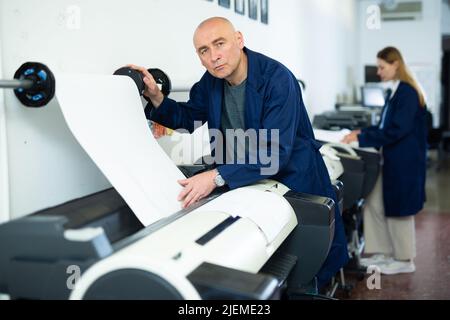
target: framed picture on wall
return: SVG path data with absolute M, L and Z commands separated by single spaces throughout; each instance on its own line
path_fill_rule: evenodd
M 235 12 L 239 14 L 244 15 L 245 13 L 245 0 L 235 0 L 234 5 L 235 3 Z
M 227 8 L 230 8 L 230 0 L 219 0 L 218 2 L 220 6 Z
M 267 24 L 268 24 L 268 0 L 260 0 L 260 10 L 261 18 L 260 18 L 262 23 Z
M 248 0 L 248 14 L 249 18 L 256 20 L 257 20 L 258 12 L 258 0 Z

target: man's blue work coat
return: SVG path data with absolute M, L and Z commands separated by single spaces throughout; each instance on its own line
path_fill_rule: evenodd
M 270 155 L 279 157 L 279 168 L 273 175 L 261 175 L 261 168 L 267 167 L 259 161 L 255 164 L 225 164 L 216 166 L 219 172 L 231 189 L 251 184 L 263 179 L 269 178 L 279 181 L 294 191 L 324 196 L 335 199 L 335 194 L 326 168 L 319 150 L 320 144 L 315 141 L 312 128 L 303 102 L 299 85 L 294 75 L 284 66 L 278 62 L 263 55 L 244 48 L 248 61 L 248 68 L 245 101 L 245 129 L 279 129 L 279 149 Z M 194 121 L 208 122 L 209 129 L 220 129 L 224 80 L 213 77 L 210 73 L 206 72 L 197 84 L 193 86 L 190 92 L 190 100 L 186 103 L 178 103 L 166 97 L 157 109 L 146 108 L 146 114 L 151 120 L 173 129 L 183 128 L 192 132 L 194 128 Z M 338 208 L 335 212 L 335 232 L 333 242 L 328 257 L 318 275 L 319 283 L 327 282 L 348 261 L 347 244 L 342 221 Z M 272 143 L 269 136 L 268 144 Z
M 363 147 L 383 147 L 383 194 L 385 215 L 389 217 L 395 217 L 415 215 L 424 207 L 425 195 L 426 155 L 427 146 L 426 109 L 419 106 L 419 98 L 416 90 L 410 85 L 405 82 L 401 82 L 392 98 L 388 100 L 382 111 L 385 113 L 383 127 L 373 126 L 362 130 L 362 133 L 358 135 L 359 145 Z

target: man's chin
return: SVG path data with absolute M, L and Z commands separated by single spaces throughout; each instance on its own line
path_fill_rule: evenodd
M 219 70 L 219 72 L 213 71 L 214 72 L 209 71 L 211 75 L 215 77 L 216 78 L 221 79 L 225 79 L 228 75 L 228 74 L 224 72 L 220 72 Z

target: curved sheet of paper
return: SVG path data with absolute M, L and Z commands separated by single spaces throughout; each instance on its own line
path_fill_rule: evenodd
M 345 128 L 338 131 L 325 130 L 321 129 L 314 129 L 314 134 L 316 139 L 320 141 L 326 142 L 337 143 L 341 143 L 342 139 L 348 134 L 352 132 L 348 129 L 345 129 Z M 374 148 L 369 147 L 363 148 L 359 147 L 359 143 L 355 141 L 349 144 L 352 148 L 354 148 L 377 153 L 378 151 Z
M 195 210 L 196 211 L 221 211 L 234 217 L 238 216 L 252 220 L 262 231 L 266 238 L 268 244 L 275 240 L 278 235 L 285 225 L 287 225 L 291 217 L 292 209 L 288 202 L 282 197 L 276 194 L 255 189 L 248 187 L 244 187 L 229 191 L 221 195 Z
M 342 129 L 339 131 L 335 131 L 319 129 L 314 129 L 314 134 L 316 139 L 322 141 L 327 142 L 340 143 L 343 138 L 352 131 L 348 130 L 350 129 Z
M 135 84 L 129 77 L 100 75 L 56 75 L 56 96 L 68 126 L 80 144 L 115 188 L 121 195 L 142 223 L 148 225 L 162 218 L 181 210 L 181 204 L 177 201 L 177 197 L 182 188 L 176 181 L 185 177 L 154 139 L 145 117 L 140 97 Z

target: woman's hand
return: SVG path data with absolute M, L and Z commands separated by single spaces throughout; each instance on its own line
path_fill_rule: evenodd
M 349 144 L 356 141 L 357 143 L 358 139 L 358 136 L 361 132 L 361 130 L 354 130 L 349 134 L 344 137 L 341 141 L 343 143 Z

